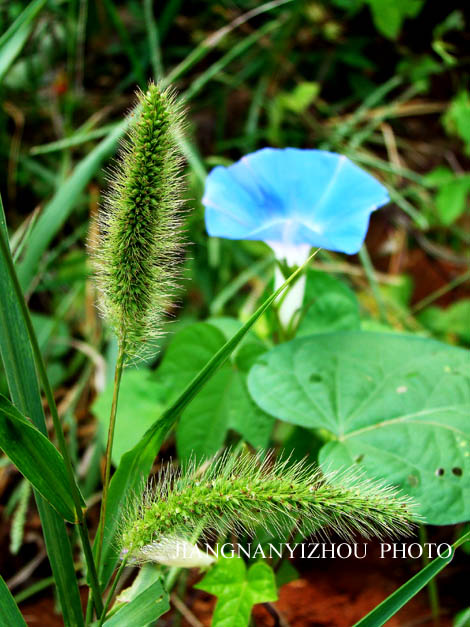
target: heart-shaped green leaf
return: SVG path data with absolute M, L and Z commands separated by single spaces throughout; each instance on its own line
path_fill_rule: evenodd
M 387 482 L 399 486 L 420 503 L 420 512 L 430 524 L 450 524 L 468 520 L 470 515 L 470 355 L 468 351 L 431 340 L 404 335 L 357 332 L 346 332 L 311 336 L 286 343 L 261 356 L 249 375 L 249 392 L 261 408 L 284 421 L 310 428 L 328 429 L 334 437 L 320 451 L 320 464 L 331 469 L 360 464 L 370 476 L 384 478 Z
M 212 627 L 246 627 L 249 623 L 251 612 L 253 605 L 265 602 L 276 601 L 278 597 L 274 573 L 269 565 L 264 562 L 256 562 L 248 570 L 243 560 L 239 557 L 220 559 L 195 587 L 215 595 L 218 599 L 212 621 Z

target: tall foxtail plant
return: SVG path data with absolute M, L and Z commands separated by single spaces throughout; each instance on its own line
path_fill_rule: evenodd
M 171 304 L 180 270 L 182 257 L 182 192 L 183 188 L 182 163 L 175 140 L 184 128 L 184 115 L 181 107 L 172 91 L 150 82 L 146 93 L 139 92 L 137 105 L 131 115 L 130 130 L 122 145 L 118 159 L 109 176 L 110 190 L 99 213 L 98 243 L 92 251 L 100 297 L 101 310 L 116 334 L 119 348 L 115 376 L 115 383 L 108 435 L 98 551 L 98 564 L 101 556 L 119 388 L 123 367 L 127 361 L 142 353 L 162 331 L 165 313 Z

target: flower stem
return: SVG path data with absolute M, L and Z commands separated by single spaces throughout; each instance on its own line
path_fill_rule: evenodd
M 102 626 L 109 608 L 119 580 L 125 567 L 127 564 L 127 556 L 122 561 L 120 566 L 116 574 L 106 600 L 103 611 L 99 620 L 97 627 L 101 627 Z
M 286 335 L 286 339 L 289 339 L 289 332 L 294 326 L 295 322 L 298 318 L 302 308 L 306 284 L 306 275 L 304 270 L 277 301 L 277 313 L 282 335 Z M 301 267 L 309 257 L 311 247 L 303 245 L 296 247 L 292 246 L 288 247 L 280 244 L 271 243 L 268 243 L 273 250 L 278 263 L 275 265 L 274 284 L 274 289 L 277 290 L 284 282 L 286 278 L 284 275 L 285 271 L 282 264 L 287 264 L 288 268 L 295 266 Z M 321 249 L 317 249 L 316 253 Z
M 428 591 L 428 598 L 434 627 L 439 627 L 440 606 L 439 601 L 439 593 L 436 578 L 432 578 L 427 585 Z M 427 530 L 424 524 L 419 524 L 419 538 L 420 542 L 423 546 L 429 541 Z M 430 560 L 428 556 L 423 552 L 422 563 L 423 568 L 429 564 Z
M 110 477 L 112 452 L 114 437 L 117 408 L 120 386 L 125 357 L 125 341 L 123 338 L 119 344 L 118 356 L 115 370 L 113 395 L 108 432 L 105 460 L 105 467 L 101 508 L 99 530 L 99 540 L 97 558 L 98 570 L 100 565 L 101 561 L 103 547 L 104 531 L 106 519 L 106 511 Z
M 359 257 L 371 289 L 372 293 L 377 305 L 381 322 L 386 323 L 388 322 L 386 310 L 376 277 L 374 268 L 365 245 L 363 245 L 359 252 Z

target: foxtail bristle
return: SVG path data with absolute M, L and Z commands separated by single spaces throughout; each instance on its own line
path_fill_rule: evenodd
M 100 212 L 99 223 L 99 241 L 92 253 L 95 262 L 97 281 L 101 294 L 101 307 L 105 316 L 115 331 L 127 355 L 138 353 L 147 342 L 161 333 L 164 317 L 172 302 L 179 275 L 182 257 L 182 190 L 181 159 L 177 150 L 175 138 L 181 131 L 183 120 L 182 110 L 173 93 L 150 82 L 147 92 L 138 94 L 138 103 L 131 115 L 130 129 L 121 149 L 118 160 L 110 175 L 110 191 Z
M 334 532 L 347 539 L 357 533 L 365 537 L 392 537 L 411 533 L 413 521 L 418 519 L 413 501 L 391 486 L 368 479 L 356 472 L 325 473 L 305 462 L 292 463 L 287 459 L 276 460 L 269 454 L 262 462 L 259 456 L 242 455 L 236 456 L 229 452 L 216 459 L 199 466 L 192 464 L 176 472 L 170 467 L 162 472 L 155 486 L 147 492 L 142 502 L 129 509 L 122 526 L 121 547 L 138 561 L 145 561 L 145 548 L 169 538 L 189 539 L 203 526 L 205 531 L 217 534 L 252 532 L 261 527 L 278 534 L 290 534 L 294 528 L 304 534 Z

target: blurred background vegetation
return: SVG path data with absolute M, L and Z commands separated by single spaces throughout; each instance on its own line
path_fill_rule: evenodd
M 101 0 L 0 0 L 0 142 L 1 192 L 21 281 L 26 293 L 77 462 L 86 459 L 82 472 L 86 495 L 91 496 L 99 481 L 99 451 L 93 448 L 95 425 L 89 406 L 110 375 L 115 347 L 97 317 L 87 261 L 86 242 L 94 237 L 90 224 L 106 186 L 105 169 L 123 133 L 123 117 L 134 101 L 135 90 L 152 78 L 173 84 L 187 104 L 190 126 L 181 147 L 187 159 L 189 260 L 176 321 L 170 329 L 213 315 L 230 315 L 243 319 L 255 309 L 270 279 L 273 264 L 263 243 L 208 239 L 205 233 L 201 197 L 206 171 L 264 146 L 320 148 L 344 153 L 388 186 L 393 203 L 374 215 L 367 240 L 368 254 L 349 258 L 323 251 L 317 265 L 343 279 L 358 294 L 364 326 L 415 331 L 466 346 L 470 345 L 470 96 L 469 92 L 470 30 L 462 2 L 423 0 L 273 0 L 264 4 L 251 0 L 207 0 L 203 1 Z M 18 553 L 22 541 L 29 494 L 25 482 L 12 487 L 9 475 L 3 473 L 0 485 L 7 515 L 13 515 L 13 525 L 8 532 L 11 552 Z M 35 553 L 25 549 L 9 571 L 17 570 Z M 6 391 L 5 380 L 0 377 L 0 391 Z

